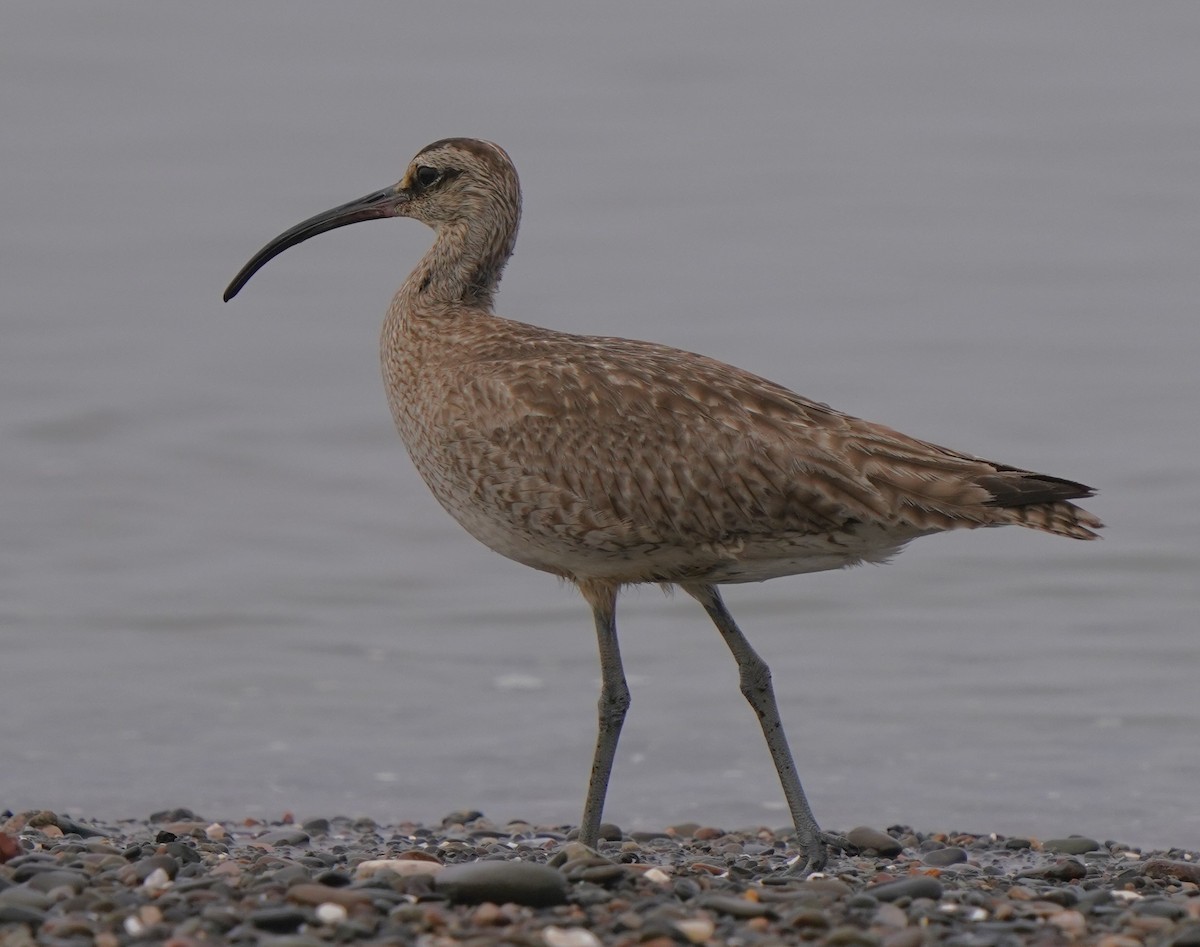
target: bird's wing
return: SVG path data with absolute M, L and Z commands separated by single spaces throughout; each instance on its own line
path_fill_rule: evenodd
M 625 536 L 630 543 L 724 541 L 740 537 L 830 534 L 864 521 L 919 532 L 995 522 L 997 492 L 1006 468 L 907 437 L 888 428 L 848 416 L 749 373 L 705 357 L 662 346 L 622 339 L 548 336 L 543 332 L 524 347 L 506 344 L 502 358 L 475 357 L 468 381 L 448 395 L 444 408 L 447 445 L 495 503 L 519 508 L 525 515 L 554 519 L 564 510 L 593 521 L 594 532 Z

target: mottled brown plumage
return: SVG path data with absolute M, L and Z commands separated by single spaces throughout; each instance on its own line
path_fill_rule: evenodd
M 571 335 L 500 318 L 493 313 L 494 292 L 514 246 L 522 203 L 516 171 L 506 153 L 493 143 L 447 138 L 420 151 L 398 184 L 311 219 L 276 238 L 251 260 L 227 290 L 227 300 L 271 257 L 316 234 L 357 221 L 398 215 L 422 220 L 436 230 L 435 242 L 395 296 L 382 331 L 382 367 L 393 417 L 416 467 L 440 503 L 477 539 L 509 558 L 575 582 L 593 609 L 603 673 L 599 738 L 579 838 L 595 845 L 607 783 L 628 699 L 616 638 L 615 603 L 621 585 L 650 582 L 677 584 L 703 604 L 738 660 L 743 692 L 759 715 L 806 857 L 806 871 L 822 867 L 831 838 L 821 833 L 809 810 L 782 730 L 767 669 L 730 617 L 715 586 L 887 560 L 915 537 L 957 528 L 1020 525 L 1075 539 L 1094 539 L 1101 522 L 1069 501 L 1093 495 L 1088 486 L 982 460 L 846 415 L 735 367 L 671 347 L 626 339 Z

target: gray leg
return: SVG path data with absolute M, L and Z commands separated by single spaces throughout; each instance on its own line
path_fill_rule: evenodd
M 581 591 L 592 607 L 598 643 L 602 677 L 601 694 L 598 705 L 599 724 L 593 765 L 578 838 L 583 844 L 593 847 L 597 845 L 605 798 L 621 729 L 631 699 L 623 671 L 615 623 L 617 587 L 580 584 Z
M 701 603 L 718 629 L 738 664 L 741 691 L 757 715 L 782 786 L 796 831 L 798 842 L 806 858 L 802 871 L 806 874 L 821 870 L 827 862 L 827 843 L 841 848 L 841 839 L 821 832 L 805 796 L 782 725 L 773 690 L 769 667 L 755 651 L 738 627 L 714 585 L 689 586 L 685 584 L 684 589 Z

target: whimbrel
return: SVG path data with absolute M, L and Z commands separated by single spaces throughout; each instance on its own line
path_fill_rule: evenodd
M 619 338 L 573 335 L 502 318 L 492 310 L 498 282 L 514 247 L 522 204 L 518 176 L 506 151 L 489 142 L 454 137 L 433 143 L 417 153 L 398 183 L 306 220 L 272 240 L 249 261 L 223 294 L 228 302 L 269 259 L 315 235 L 359 221 L 410 216 L 435 230 L 434 243 L 397 291 L 382 329 L 382 369 L 392 415 L 413 462 L 437 500 L 475 538 L 506 557 L 574 582 L 592 609 L 602 675 L 597 741 L 578 839 L 594 847 L 620 731 L 629 703 L 614 618 L 619 589 L 652 582 L 681 588 L 701 603 L 738 662 L 741 691 L 759 718 L 804 855 L 803 872 L 821 869 L 839 839 L 820 830 L 807 802 L 777 709 L 769 669 L 742 633 L 722 600 L 717 586 L 888 560 L 913 538 L 953 529 L 1017 525 L 1080 540 L 1096 539 L 1099 519 L 1068 501 L 1093 495 L 1091 487 L 949 450 L 848 415 L 718 360 L 662 345 Z

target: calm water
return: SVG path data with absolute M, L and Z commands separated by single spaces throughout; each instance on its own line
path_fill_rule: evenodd
M 0 807 L 48 806 L 116 819 L 184 803 L 214 817 L 336 814 L 427 819 L 470 805 L 497 819 L 576 820 L 590 761 L 598 673 L 589 618 L 577 594 L 478 547 L 429 498 L 392 431 L 377 372 L 377 330 L 390 294 L 430 239 L 407 220 L 338 231 L 276 260 L 228 307 L 219 293 L 253 250 L 299 219 L 394 181 L 417 148 L 447 134 L 494 138 L 515 156 L 527 195 L 522 239 L 500 295 L 502 313 L 559 328 L 646 337 L 717 355 L 843 408 L 944 444 L 1098 485 L 1092 508 L 1111 524 L 1104 543 L 1081 544 L 1016 530 L 924 539 L 892 565 L 731 589 L 729 604 L 772 667 L 806 787 L 822 822 L 1045 834 L 1081 832 L 1148 845 L 1200 845 L 1200 459 L 1199 455 L 1200 6 L 1061 4 L 743 7 L 615 4 L 566 11 L 553 4 L 358 7 L 271 2 L 252 5 L 26 4 L 6 11 L 0 41 L 4 152 L 0 189 Z M 634 700 L 607 809 L 625 827 L 656 827 L 685 818 L 726 825 L 785 822 L 778 785 L 727 653 L 694 603 L 648 590 L 627 595 L 620 620 Z

